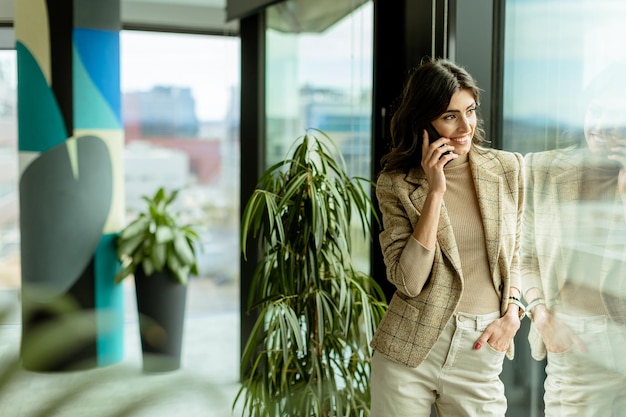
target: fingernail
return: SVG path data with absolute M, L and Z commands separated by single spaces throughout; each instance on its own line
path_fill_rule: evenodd
M 481 344 L 478 342 L 476 342 L 474 346 L 475 351 L 476 350 L 479 350 L 481 348 Z

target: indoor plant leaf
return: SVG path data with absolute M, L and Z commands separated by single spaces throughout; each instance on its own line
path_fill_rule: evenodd
M 167 243 L 160 243 L 157 241 L 152 248 L 151 256 L 151 260 L 155 270 L 160 272 L 164 268 L 166 263 L 167 249 Z
M 117 253 L 121 260 L 126 256 L 130 257 L 139 249 L 145 238 L 143 234 L 135 234 L 126 239 L 118 238 L 118 242 Z
M 193 264 L 195 260 L 195 256 L 193 248 L 189 244 L 185 234 L 180 231 L 174 231 L 174 238 L 173 243 L 174 249 L 176 254 L 184 265 L 189 265 Z
M 159 225 L 161 226 L 157 226 L 155 237 L 157 243 L 165 243 L 170 241 L 174 239 L 174 232 L 171 227 L 170 227 L 166 225 Z
M 124 268 L 116 275 L 115 280 L 119 283 L 126 277 L 132 275 L 140 268 L 145 275 L 149 276 L 156 272 L 166 271 L 172 274 L 172 278 L 177 282 L 186 283 L 188 279 L 181 274 L 198 273 L 198 267 L 194 244 L 200 244 L 200 237 L 193 225 L 183 223 L 178 219 L 178 215 L 172 209 L 180 190 L 175 190 L 169 193 L 162 187 L 157 190 L 153 196 L 143 196 L 142 198 L 146 203 L 146 209 L 142 212 L 121 231 L 117 239 L 117 255 L 122 262 L 127 262 Z M 176 261 L 171 260 L 176 256 Z
M 143 216 L 139 216 L 124 229 L 120 234 L 120 238 L 124 239 L 128 239 L 134 236 L 139 234 L 144 233 L 144 231 L 148 226 L 150 222 L 149 218 Z
M 365 189 L 354 184 L 360 182 L 346 175 L 344 161 L 337 148 L 325 134 L 319 139 L 308 132 L 293 144 L 288 158 L 266 169 L 244 208 L 241 223 L 241 246 L 244 257 L 249 237 L 256 239 L 261 252 L 250 283 L 248 306 L 258 316 L 242 355 L 242 369 L 247 372 L 235 402 L 244 401 L 244 416 L 273 417 L 279 415 L 299 417 L 326 416 L 367 417 L 369 397 L 368 384 L 371 331 L 365 331 L 365 337 L 359 329 L 374 329 L 384 312 L 385 301 L 382 291 L 373 278 L 354 270 L 351 264 L 351 237 L 354 232 L 368 234 L 359 228 L 369 228 L 374 211 Z

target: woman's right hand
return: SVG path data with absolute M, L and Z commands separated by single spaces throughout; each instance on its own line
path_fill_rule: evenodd
M 454 147 L 449 145 L 450 139 L 442 137 L 431 143 L 430 143 L 427 131 L 425 129 L 423 132 L 422 157 L 421 165 L 426 175 L 429 185 L 430 190 L 436 192 L 443 194 L 446 190 L 446 183 L 445 176 L 443 172 L 443 168 L 447 162 L 459 156 L 453 153 Z M 450 151 L 447 155 L 443 153 Z
M 532 313 L 533 317 L 533 324 L 539 332 L 547 350 L 552 353 L 560 353 L 566 351 L 573 345 L 581 352 L 585 352 L 586 348 L 584 344 L 576 334 L 564 323 L 556 317 L 543 305 L 539 305 L 534 308 Z
M 418 242 L 427 249 L 435 249 L 438 226 L 444 194 L 446 190 L 446 180 L 443 171 L 443 167 L 445 163 L 454 158 L 459 157 L 455 154 L 451 153 L 442 157 L 443 152 L 454 149 L 447 145 L 441 148 L 438 147 L 451 141 L 447 138 L 441 138 L 429 145 L 428 135 L 424 129 L 423 136 L 421 165 L 424 170 L 428 183 L 429 189 L 427 197 L 423 205 L 420 209 L 421 213 L 414 229 L 413 235 Z

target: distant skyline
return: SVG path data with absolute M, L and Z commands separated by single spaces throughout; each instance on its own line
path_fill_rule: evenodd
M 128 31 L 122 31 L 120 40 L 121 46 L 121 74 L 122 92 L 147 91 L 157 85 L 183 87 L 191 87 L 197 106 L 197 115 L 200 120 L 220 120 L 225 117 L 233 87 L 240 85 L 240 39 L 235 37 Z M 359 91 L 364 87 L 371 88 L 372 77 L 373 39 L 372 5 L 368 3 L 349 16 L 322 33 L 285 34 L 276 32 L 267 39 L 282 39 L 278 48 L 271 51 L 285 56 L 277 58 L 285 66 L 280 74 L 269 75 L 281 77 L 281 84 L 289 79 L 294 82 L 293 87 L 297 89 L 305 85 Z
M 197 114 L 201 120 L 220 120 L 225 117 L 233 86 L 239 85 L 240 71 L 239 65 L 240 43 L 239 38 L 233 37 L 129 31 L 122 31 L 120 38 L 121 84 L 122 92 L 147 91 L 157 86 L 191 87 L 196 104 Z

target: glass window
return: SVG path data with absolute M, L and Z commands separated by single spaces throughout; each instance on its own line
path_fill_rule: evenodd
M 333 7 L 334 13 L 307 13 L 307 8 L 300 2 L 289 0 L 267 9 L 266 78 L 266 167 L 286 158 L 291 145 L 310 128 L 322 130 L 338 145 L 346 161 L 349 175 L 369 178 L 371 167 L 370 145 L 371 137 L 373 18 L 372 2 L 338 2 L 352 7 Z M 360 270 L 369 271 L 369 242 L 363 242 L 354 253 L 354 262 Z M 352 238 L 355 245 L 361 240 L 358 233 Z
M 626 137 L 626 90 L 624 82 L 626 51 L 621 44 L 626 37 L 626 4 L 619 0 L 507 0 L 506 5 L 503 116 L 503 149 L 521 152 L 527 159 L 527 190 L 522 245 L 522 276 L 529 290 L 527 302 L 543 295 L 555 327 L 543 333 L 543 338 L 525 322 L 516 339 L 515 371 L 509 387 L 510 416 L 544 416 L 544 404 L 552 408 L 557 397 L 550 397 L 550 389 L 558 380 L 566 403 L 589 403 L 589 409 L 607 415 L 619 415 L 623 411 L 624 361 L 621 352 L 625 335 L 624 283 L 626 254 L 623 179 L 619 178 L 626 164 L 624 141 Z M 553 415 L 587 415 L 577 407 L 569 411 L 562 410 Z M 546 359 L 541 352 L 544 347 L 550 352 Z M 531 359 L 532 352 L 539 360 Z
M 560 145 L 557 141 L 565 133 L 582 126 L 582 93 L 591 80 L 612 64 L 626 61 L 626 50 L 620 44 L 626 36 L 626 26 L 622 23 L 626 13 L 626 4 L 618 0 L 554 0 L 538 1 L 508 0 L 506 4 L 506 17 L 504 83 L 504 123 L 503 142 L 506 149 L 523 152 L 552 149 Z
M 20 256 L 19 209 L 18 184 L 19 180 L 17 142 L 17 83 L 16 52 L 12 50 L 0 50 L 0 290 L 19 290 L 21 277 Z
M 239 151 L 239 71 L 240 39 L 233 37 L 130 31 L 121 31 L 121 75 L 125 140 L 124 162 L 127 221 L 133 220 L 137 210 L 144 207 L 142 195 L 151 195 L 161 186 L 171 189 L 180 189 L 178 208 L 188 222 L 198 225 L 202 242 L 198 252 L 200 276 L 191 278 L 187 301 L 187 318 L 212 316 L 227 324 L 218 327 L 226 329 L 220 336 L 220 344 L 229 345 L 234 351 L 239 349 Z M 228 367 L 229 377 L 238 378 L 238 362 Z M 135 293 L 129 293 L 127 299 L 133 300 Z

